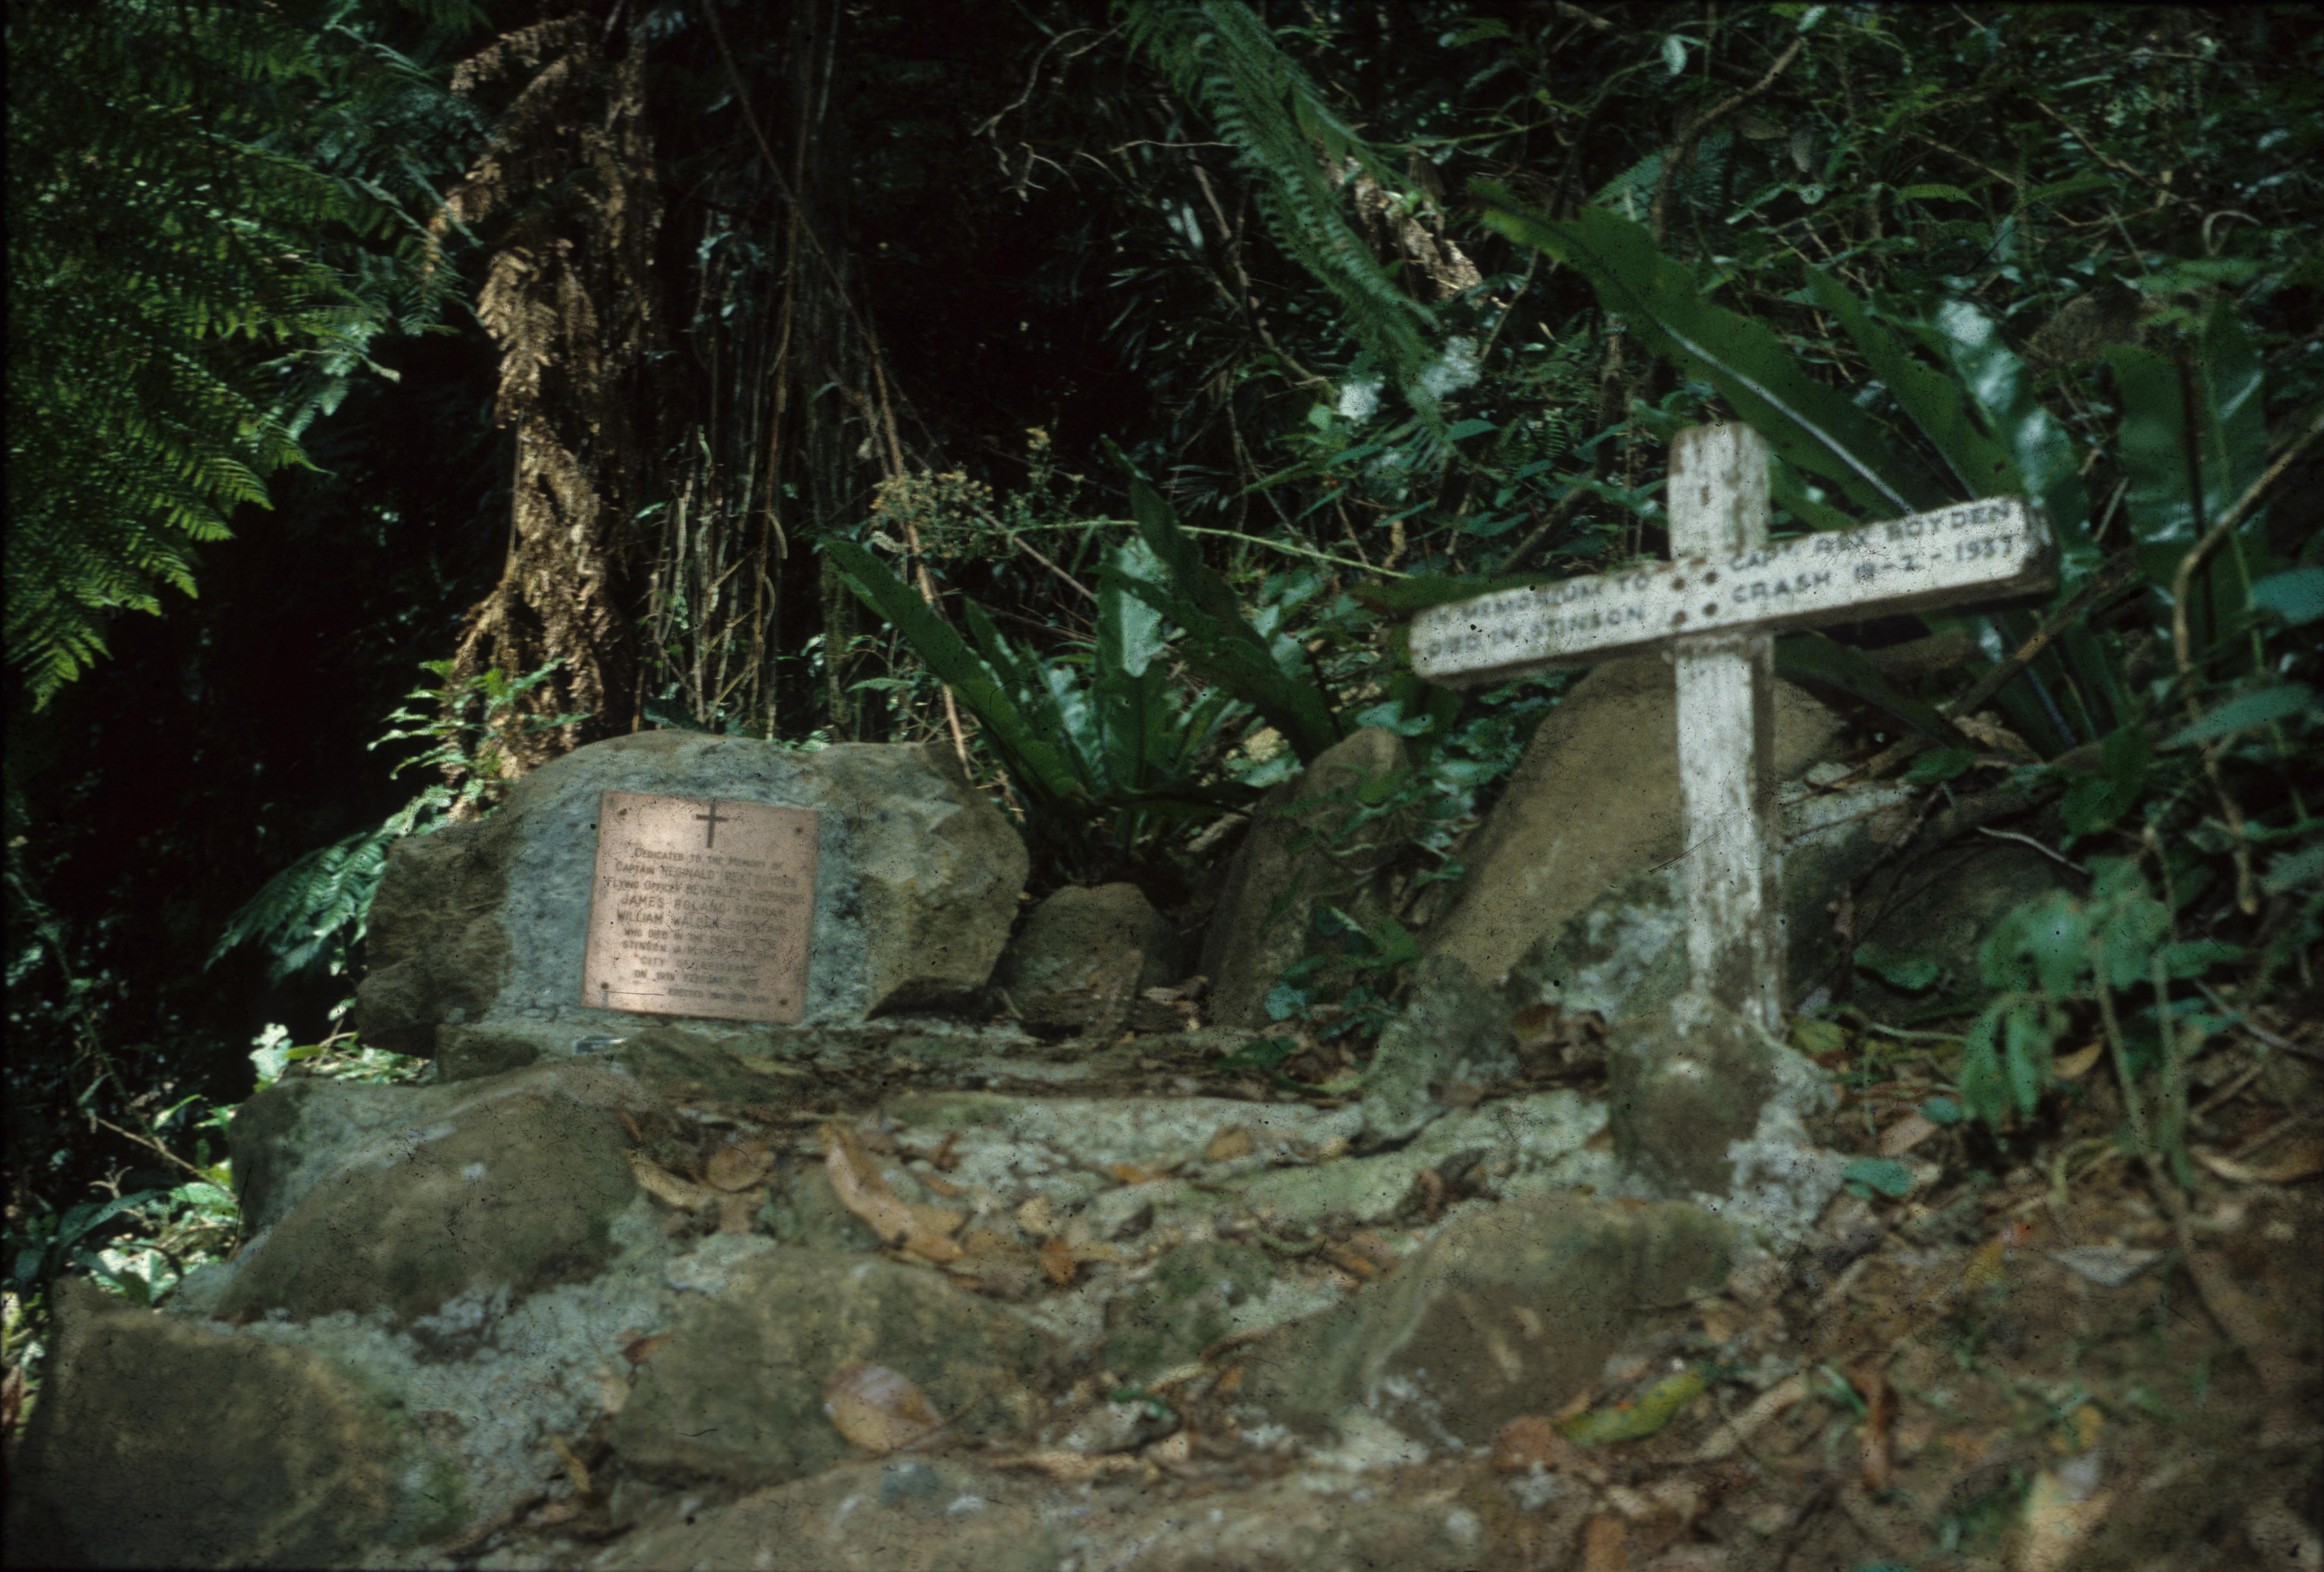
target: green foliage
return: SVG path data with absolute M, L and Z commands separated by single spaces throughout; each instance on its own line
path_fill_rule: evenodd
M 919 658 L 980 721 L 983 740 L 1006 769 L 1030 837 L 1072 876 L 1092 878 L 1128 869 L 1156 854 L 1160 836 L 1191 818 L 1219 811 L 1233 795 L 1206 782 L 1218 749 L 1250 711 L 1224 689 L 1196 695 L 1171 678 L 1163 614 L 1140 593 L 1151 589 L 1164 606 L 1179 603 L 1157 588 L 1167 575 L 1162 562 L 1140 542 L 1111 550 L 1100 583 L 1095 641 L 1089 654 L 1047 661 L 1018 649 L 974 602 L 965 607 L 974 649 L 869 550 L 835 539 L 824 549 L 855 595 L 899 632 Z
M 466 129 L 458 109 L 343 13 L 109 0 L 97 5 L 20 8 L 9 17 L 9 257 L 7 655 L 41 701 L 104 653 L 105 623 L 116 610 L 158 611 L 164 587 L 192 594 L 194 547 L 225 538 L 235 507 L 267 504 L 266 476 L 304 459 L 300 441 L 310 421 L 334 408 L 374 337 L 433 322 L 453 282 L 419 219 L 434 207 L 420 173 L 431 150 L 416 120 Z
M 2095 1004 L 2130 1105 L 2133 1129 L 2143 1147 L 2151 1140 L 2184 1172 L 2185 1062 L 2224 1022 L 2186 1000 L 2172 1000 L 2169 985 L 2193 980 L 2244 958 L 2242 948 L 2214 939 L 2175 939 L 2172 910 L 2153 894 L 2134 861 L 2106 857 L 2093 862 L 2091 889 L 2085 898 L 2057 892 L 2015 910 L 1989 936 L 1979 953 L 1986 981 L 1998 992 L 1969 1029 L 1959 1073 L 1961 1101 L 1969 1113 L 1997 1127 L 2012 1116 L 2031 1116 L 2052 1083 L 2053 1046 L 2075 1021 L 2074 1004 Z M 2115 998 L 2144 990 L 2147 1003 L 2143 1020 L 2121 1025 Z M 2149 1074 L 2160 1085 L 2153 1116 L 2142 1110 L 2138 1077 Z
M 2035 379 L 1989 310 L 1960 295 L 1861 300 L 1825 270 L 1807 267 L 1804 296 L 1834 323 L 1877 380 L 1851 399 L 1829 387 L 1771 326 L 1713 303 L 1698 273 L 1659 251 L 1645 227 L 1598 207 L 1563 221 L 1524 211 L 1505 190 L 1480 185 L 1488 223 L 1583 273 L 1609 313 L 1767 436 L 1778 457 L 1776 501 L 1814 528 L 1847 523 L 1794 477 L 1818 476 L 1875 519 L 1966 497 L 2020 494 L 2040 508 L 2061 543 L 2066 572 L 2052 611 L 2063 653 L 2045 650 L 1997 695 L 2024 735 L 2052 757 L 2096 741 L 2098 771 L 2068 788 L 2058 809 L 2068 840 L 2122 837 L 2183 893 L 2167 904 L 2149 892 L 2137 860 L 2098 858 L 2088 898 L 2054 894 L 2012 913 L 1984 948 L 1986 981 L 2000 992 L 1969 1029 L 1959 1073 L 1963 1105 L 1992 1125 L 2032 1114 L 2051 1086 L 2052 1046 L 2087 1005 L 2104 1013 L 2137 1134 L 2184 1170 L 2185 1061 L 2210 1028 L 2170 998 L 2170 986 L 2246 959 L 2244 948 L 2217 938 L 2182 938 L 2175 910 L 2230 863 L 2243 911 L 2256 911 L 2253 843 L 2289 844 L 2281 892 L 2307 891 L 2324 870 L 2324 823 L 2310 817 L 2297 781 L 2323 754 L 2311 676 L 2319 664 L 2314 642 L 2279 636 L 2312 621 L 2303 569 L 2274 571 L 2259 509 L 2226 534 L 2195 578 L 2190 606 L 2172 606 L 2185 557 L 2261 474 L 2268 444 L 2257 342 L 2223 297 L 2179 316 L 2191 338 L 2180 358 L 2146 345 L 2110 346 L 2125 510 L 2157 639 L 2188 636 L 2195 657 L 2141 695 L 2126 652 L 2062 610 L 2098 563 L 2085 445 L 2036 395 Z M 1935 744 L 1914 770 L 1916 783 L 1960 781 L 1978 765 L 1941 708 L 1886 681 L 1862 653 L 1819 634 L 1782 641 L 1786 672 L 1852 694 Z M 2320 895 L 2307 896 L 2294 922 L 2275 921 L 2259 975 L 2289 962 L 2317 938 Z M 1909 992 L 1937 980 L 1927 963 L 1859 951 L 1858 963 Z M 2151 1047 L 2126 1043 L 2114 1023 L 2113 995 L 2146 989 Z M 1977 616 L 1989 654 L 2023 643 L 2034 624 L 2022 611 Z M 2156 1086 L 2153 1117 L 2139 1106 L 2145 1080 Z
M 25 1297 L 53 1278 L 68 1263 L 78 1265 L 97 1274 L 118 1280 L 116 1275 L 85 1242 L 99 1229 L 138 1207 L 165 1198 L 171 1192 L 152 1189 L 118 1197 L 101 1203 L 83 1203 L 59 1215 L 52 1212 L 31 1219 L 23 1233 L 8 1240 L 9 1291 Z
M 1172 0 L 1137 0 L 1130 11 L 1130 42 L 1155 57 L 1182 95 L 1200 102 L 1255 179 L 1261 209 L 1278 245 L 1330 292 L 1345 328 L 1391 372 L 1416 408 L 1434 416 L 1443 395 L 1475 380 L 1474 344 L 1433 344 L 1434 315 L 1407 294 L 1381 264 L 1343 209 L 1342 191 L 1351 173 L 1360 171 L 1390 189 L 1401 189 L 1402 180 L 1342 117 L 1317 86 L 1285 54 L 1267 28 L 1241 0 L 1207 0 L 1194 5 Z
M 1858 1197 L 1868 1199 L 1875 1191 L 1892 1198 L 1900 1198 L 1909 1196 L 1916 1186 L 1911 1169 L 1892 1159 L 1859 1158 L 1848 1164 L 1842 1174 L 1843 1183 Z
M 1190 668 L 1249 704 L 1286 736 L 1303 761 L 1311 761 L 1342 735 L 1327 696 L 1300 673 L 1303 661 L 1296 640 L 1265 638 L 1242 615 L 1233 592 L 1179 530 L 1173 509 L 1149 486 L 1139 480 L 1132 485 L 1133 507 L 1145 546 L 1166 572 L 1157 576 L 1116 575 L 1116 586 L 1182 629 L 1180 653 Z
M 16 1324 L 20 1307 L 42 1305 L 56 1277 L 78 1270 L 134 1304 L 150 1308 L 163 1302 L 195 1269 L 226 1258 L 240 1239 L 243 1220 L 226 1159 L 213 1160 L 212 1139 L 222 1150 L 236 1105 L 217 1106 L 198 1095 L 180 1099 L 152 1120 L 156 1132 L 194 1131 L 195 1177 L 176 1186 L 148 1188 L 63 1209 L 46 1207 L 12 1224 L 0 1247 L 11 1310 L 7 1358 L 16 1364 L 38 1327 L 28 1315 Z M 292 1045 L 287 1028 L 272 1023 L 257 1037 L 248 1057 L 258 1071 L 255 1091 L 272 1086 L 294 1064 L 309 1077 L 378 1084 L 416 1082 L 427 1061 L 363 1047 L 344 1032 L 314 1045 Z
M 1419 961 L 1420 952 L 1417 939 L 1394 917 L 1380 917 L 1368 926 L 1337 906 L 1320 902 L 1312 910 L 1310 954 L 1287 967 L 1266 997 L 1265 1007 L 1273 1021 L 1302 1021 L 1319 1039 L 1374 1037 L 1388 1022 L 1405 970 Z
M 1604 208 L 1591 208 L 1563 222 L 1524 211 L 1506 190 L 1486 183 L 1477 190 L 1489 222 L 1517 243 L 1543 250 L 1589 279 L 1608 311 L 1619 315 L 1652 348 L 1712 386 L 1792 465 L 1831 480 L 1860 506 L 1895 515 L 1952 500 L 1910 453 L 1883 442 L 1880 429 L 1854 404 L 1809 376 L 1778 337 L 1763 324 L 1710 302 L 1691 270 L 1657 252 L 1647 228 Z
M 418 738 L 433 739 L 434 746 L 397 764 L 390 773 L 430 767 L 443 774 L 381 824 L 307 854 L 279 873 L 230 918 L 208 959 L 210 966 L 239 944 L 255 941 L 271 953 L 270 976 L 275 980 L 318 966 L 335 977 L 347 972 L 350 948 L 364 937 L 369 911 L 394 841 L 454 822 L 480 818 L 496 805 L 514 774 L 512 744 L 524 737 L 589 718 L 580 714 L 526 717 L 519 701 L 557 671 L 558 661 L 513 680 L 496 669 L 455 681 L 453 661 L 422 662 L 440 686 L 416 688 L 406 697 L 429 702 L 427 711 L 401 707 L 387 718 L 397 725 L 370 745 Z

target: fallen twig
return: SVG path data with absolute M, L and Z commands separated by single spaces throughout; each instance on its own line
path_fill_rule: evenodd
M 1805 1374 L 1794 1374 L 1767 1389 L 1740 1414 L 1721 1426 L 1696 1449 L 1690 1461 L 1700 1465 L 1720 1461 L 1733 1455 L 1757 1429 L 1804 1399 L 1808 1393 Z
M 2216 1007 L 2232 1013 L 2235 1026 L 2265 1045 L 2319 1062 L 2324 1062 L 2324 1050 L 2306 1045 L 2258 1026 L 2243 1012 L 2231 1005 L 2208 985 L 2198 981 L 2197 987 Z

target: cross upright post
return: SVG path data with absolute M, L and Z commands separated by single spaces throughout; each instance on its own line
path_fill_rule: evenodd
M 1677 684 L 1678 754 L 1685 846 L 1688 962 L 1692 985 L 1775 1032 L 1784 1017 L 1785 951 L 1779 899 L 1779 827 L 1775 804 L 1773 637 L 1762 631 L 1729 631 L 1679 638 L 1672 645 Z M 1705 560 L 1693 587 L 1708 607 L 1722 596 L 1717 563 L 1730 563 L 1765 547 L 1768 541 L 1769 488 L 1766 443 L 1749 427 L 1733 423 L 1686 429 L 1674 439 L 1665 495 L 1671 552 L 1675 561 Z

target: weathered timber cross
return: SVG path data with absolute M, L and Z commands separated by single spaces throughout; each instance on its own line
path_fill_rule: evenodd
M 707 813 L 698 813 L 692 816 L 696 821 L 706 821 L 705 847 L 715 847 L 715 829 L 720 822 L 733 822 L 731 816 L 722 819 L 717 810 L 717 801 L 709 802 Z
M 2018 499 L 1991 499 L 1853 529 L 1770 542 L 1767 452 L 1764 439 L 1746 426 L 1725 424 L 1683 430 L 1673 440 L 1666 497 L 1672 562 L 1489 595 L 1420 613 L 1410 630 L 1415 672 L 1439 684 L 1471 687 L 1559 665 L 1587 664 L 1648 649 L 1667 648 L 1675 661 L 1691 986 L 1780 1031 L 1784 1011 L 1784 947 L 1778 901 L 1779 838 L 1773 776 L 1774 633 L 1789 629 L 2043 590 L 2055 583 L 2055 549 L 2042 517 Z

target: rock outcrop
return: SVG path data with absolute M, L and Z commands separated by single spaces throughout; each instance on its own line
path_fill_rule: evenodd
M 1318 1433 L 1351 1407 L 1370 1414 L 1425 1447 L 1480 1442 L 1519 1413 L 1547 1411 L 1586 1382 L 1635 1327 L 1638 1307 L 1681 1302 L 1689 1291 L 1714 1288 L 1727 1273 L 1732 1231 L 1692 1206 L 1637 1206 L 1554 1195 L 1504 1203 L 1451 1224 L 1379 1288 L 1273 1336 L 1254 1349 L 1244 1389 L 1250 1403 L 1279 1419 Z
M 1504 990 L 1514 1005 L 1551 1004 L 1568 1012 L 1593 1012 L 1616 1023 L 1665 1008 L 1686 986 L 1684 859 L 1633 874 L 1543 933 L 1510 967 Z M 1782 791 L 1781 905 L 1775 916 L 1784 929 L 1789 1003 L 1794 1004 L 1820 988 L 1836 992 L 1835 966 L 1842 953 L 1832 908 L 1835 902 L 1882 860 L 1912 822 L 1910 790 L 1887 783 L 1829 791 L 1812 783 L 1821 773 L 1840 774 L 1840 766 L 1823 765 Z
M 1232 1027 L 1260 1027 L 1270 1022 L 1267 1000 L 1286 969 L 1307 954 L 1311 916 L 1321 902 L 1338 904 L 1361 922 L 1385 913 L 1373 882 L 1395 850 L 1406 825 L 1401 814 L 1381 810 L 1409 766 L 1401 738 L 1382 727 L 1364 727 L 1322 753 L 1299 777 L 1275 787 L 1262 800 L 1233 863 L 1204 936 L 1200 969 L 1211 981 L 1205 1018 Z
M 491 818 L 397 842 L 371 912 L 368 942 L 373 968 L 358 988 L 356 1020 L 367 1043 L 403 1053 L 434 1055 L 442 1024 L 486 1030 L 569 1026 L 576 1031 L 620 1031 L 651 1020 L 582 1004 L 581 985 L 601 793 L 612 790 L 776 804 L 822 812 L 806 1023 L 841 1023 L 958 1002 L 984 987 L 1006 942 L 1029 864 L 1020 838 L 999 810 L 964 781 L 949 753 L 918 746 L 845 744 L 807 753 L 752 740 L 657 730 L 579 748 L 526 776 Z
M 1096 986 L 1135 957 L 1135 970 L 1129 974 L 1138 989 L 1168 986 L 1181 980 L 1178 939 L 1168 922 L 1134 884 L 1118 883 L 1092 887 L 1066 887 L 1042 900 L 1003 956 L 997 980 L 1023 1003 L 1042 995 Z
M 1511 1006 L 1454 956 L 1426 957 L 1416 967 L 1410 995 L 1401 1013 L 1384 1030 L 1365 1076 L 1364 1132 L 1374 1143 L 1405 1139 L 1450 1105 L 1452 1096 L 1464 1093 L 1471 1103 L 1486 1088 L 1514 1075 L 1518 1067 Z
M 1603 663 L 1577 683 L 1542 723 L 1504 791 L 1462 855 L 1467 869 L 1451 908 L 1422 934 L 1425 951 L 1461 958 L 1487 983 L 1498 984 L 1535 942 L 1634 875 L 1669 864 L 1684 852 L 1676 751 L 1676 691 L 1673 667 L 1657 654 Z M 1791 780 L 1823 755 L 1840 734 L 1841 718 L 1794 684 L 1776 684 L 1775 755 L 1778 780 Z

